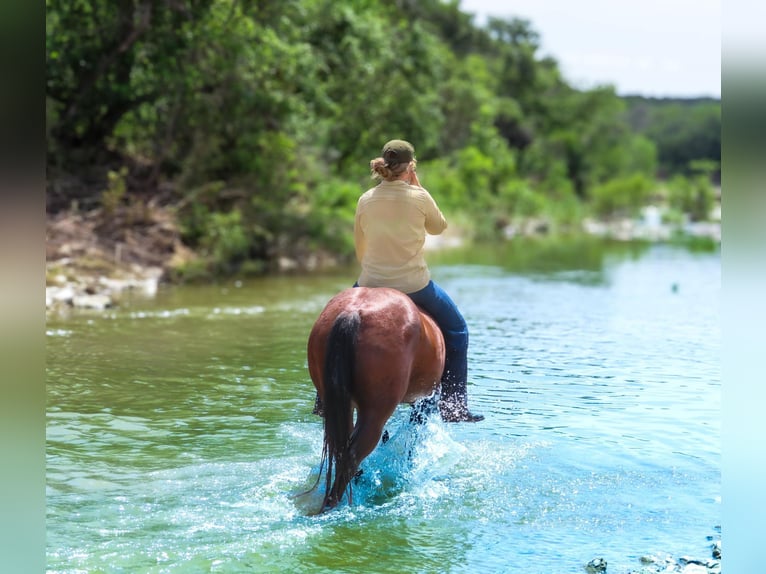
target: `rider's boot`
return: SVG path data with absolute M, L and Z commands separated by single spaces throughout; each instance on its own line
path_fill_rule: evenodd
M 469 411 L 467 403 L 467 385 L 465 381 L 459 382 L 452 381 L 448 378 L 442 381 L 441 396 L 439 407 L 442 419 L 446 422 L 477 422 L 485 419 L 484 415 L 479 414 L 474 414 Z

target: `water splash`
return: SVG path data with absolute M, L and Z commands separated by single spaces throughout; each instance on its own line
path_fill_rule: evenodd
M 362 462 L 358 473 L 351 486 L 352 502 L 348 505 L 348 498 L 344 499 L 343 506 L 350 506 L 356 510 L 389 504 L 394 499 L 403 492 L 426 498 L 435 498 L 447 488 L 438 482 L 449 476 L 452 469 L 461 462 L 467 452 L 466 447 L 455 441 L 451 436 L 446 425 L 436 416 L 431 416 L 424 422 L 419 422 L 411 416 L 409 407 L 400 407 L 385 427 L 382 440 L 373 452 Z M 318 464 L 311 471 L 306 481 L 307 489 L 316 483 L 317 489 L 296 493 L 296 505 L 301 512 L 312 513 L 320 506 L 324 493 L 324 476 Z

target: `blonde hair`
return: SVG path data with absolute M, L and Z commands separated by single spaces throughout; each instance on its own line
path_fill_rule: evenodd
M 383 180 L 390 181 L 395 179 L 407 170 L 410 165 L 414 168 L 418 162 L 414 159 L 408 163 L 388 164 L 383 157 L 378 157 L 370 161 L 371 174 L 371 178 L 377 180 Z

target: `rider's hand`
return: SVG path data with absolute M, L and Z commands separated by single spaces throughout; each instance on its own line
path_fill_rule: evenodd
M 422 187 L 420 183 L 416 172 L 414 167 L 410 167 L 410 178 L 409 183 L 413 186 Z

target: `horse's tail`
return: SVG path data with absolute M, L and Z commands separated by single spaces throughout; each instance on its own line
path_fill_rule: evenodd
M 361 320 L 358 312 L 341 313 L 336 319 L 328 337 L 324 368 L 324 438 L 323 461 L 327 460 L 326 486 L 323 508 L 336 506 L 341 500 L 354 472 L 354 463 L 351 459 L 350 447 L 353 422 L 351 395 L 355 365 L 355 346 Z M 334 472 L 334 483 L 331 482 Z

